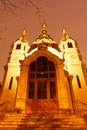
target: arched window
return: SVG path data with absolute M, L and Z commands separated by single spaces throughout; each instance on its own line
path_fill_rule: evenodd
M 51 61 L 46 58 L 47 57 L 41 56 L 38 58 L 37 59 L 37 60 L 30 63 L 29 68 L 29 75 L 28 82 L 29 80 L 28 87 L 28 98 L 31 99 L 54 99 L 56 96 L 56 77 L 55 68 L 55 64 Z
M 68 44 L 68 48 L 73 48 L 73 46 L 71 42 L 66 43 Z

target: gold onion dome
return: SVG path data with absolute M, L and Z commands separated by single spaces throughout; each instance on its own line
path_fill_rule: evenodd
M 53 40 L 50 36 L 47 31 L 47 26 L 44 22 L 42 25 L 42 31 L 37 39 L 43 39 L 44 38 L 49 39 L 53 41 Z
M 53 39 L 48 33 L 47 30 L 47 24 L 45 23 L 43 23 L 41 27 L 41 29 L 42 29 L 40 34 L 39 35 L 33 43 L 34 44 L 47 43 L 49 44 L 56 43 Z

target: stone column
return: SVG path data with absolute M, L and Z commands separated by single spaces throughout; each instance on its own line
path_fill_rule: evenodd
M 16 106 L 15 104 L 15 109 L 19 112 L 25 113 L 26 101 L 27 88 L 27 84 L 28 80 L 27 82 L 28 78 L 28 70 L 29 66 L 28 65 L 25 65 L 21 66 L 21 71 L 19 79 L 18 88 L 17 93 L 16 104 L 15 102 Z
M 70 91 L 67 77 L 67 73 L 66 75 L 65 72 L 63 68 L 63 64 L 58 64 L 60 65 L 56 65 L 56 69 L 57 83 L 58 96 L 59 110 L 59 111 L 64 110 L 68 110 L 72 109 L 72 104 Z

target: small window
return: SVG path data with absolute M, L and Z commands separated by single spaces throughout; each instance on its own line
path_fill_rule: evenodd
M 68 48 L 73 48 L 73 46 L 71 42 L 68 42 Z
M 26 47 L 25 45 L 24 48 L 24 52 L 26 48 Z
M 12 86 L 13 77 L 11 77 L 9 85 L 9 90 L 11 90 Z
M 78 83 L 78 87 L 81 88 L 81 85 L 80 80 L 78 75 L 76 75 L 77 83 Z
M 34 97 L 34 82 L 29 82 L 29 86 L 28 93 L 28 98 L 33 99 Z
M 65 49 L 65 46 L 63 44 L 63 49 Z
M 21 44 L 17 44 L 16 49 L 21 49 Z

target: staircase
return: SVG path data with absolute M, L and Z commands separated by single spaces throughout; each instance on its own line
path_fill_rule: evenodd
M 82 116 L 78 114 L 64 114 L 48 115 L 41 114 L 31 115 L 22 114 L 12 113 L 1 113 L 0 116 L 0 130 L 87 130 L 87 117 L 86 115 L 82 115 Z

